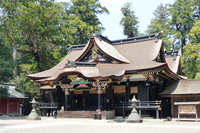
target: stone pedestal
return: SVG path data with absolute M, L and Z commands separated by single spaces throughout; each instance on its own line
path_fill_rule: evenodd
M 22 112 L 23 104 L 19 104 L 19 115 L 23 115 Z
M 133 110 L 132 109 L 131 113 L 126 121 L 126 123 L 142 123 L 143 121 L 138 114 L 136 109 L 134 108 L 136 108 L 137 100 L 136 101 L 135 96 L 133 96 L 133 99 L 129 102 L 132 102 Z
M 27 118 L 27 120 L 41 120 L 41 119 L 37 113 L 35 107 L 36 109 L 36 105 L 37 101 L 36 103 L 35 98 L 33 98 L 32 102 L 29 103 L 32 103 L 33 110 L 32 108 L 31 112 Z

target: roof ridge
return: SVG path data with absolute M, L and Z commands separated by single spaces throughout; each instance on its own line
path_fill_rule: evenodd
M 93 31 L 89 38 L 92 39 L 90 38 L 97 37 L 100 41 L 102 40 L 112 45 L 124 44 L 129 43 L 135 42 L 144 41 L 155 39 L 155 43 L 156 42 L 159 40 L 159 36 L 161 32 L 153 34 L 142 36 L 135 37 L 122 39 L 115 40 L 111 40 L 102 35 L 95 31 Z M 66 50 L 69 50 L 69 54 L 72 50 L 81 50 L 88 44 L 82 44 L 78 45 L 72 45 Z

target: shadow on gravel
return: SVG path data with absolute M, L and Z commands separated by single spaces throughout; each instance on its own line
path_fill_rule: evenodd
M 19 120 L 26 119 L 26 117 L 25 116 L 21 116 L 16 114 L 12 114 L 6 115 L 8 114 L 2 114 L 4 115 L 0 115 L 0 120 Z

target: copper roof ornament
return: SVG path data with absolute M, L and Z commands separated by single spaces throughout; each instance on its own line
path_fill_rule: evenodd
M 102 41 L 101 36 L 97 31 L 93 30 L 93 31 L 90 35 L 89 37 L 90 39 L 95 37 L 99 39 L 101 41 Z

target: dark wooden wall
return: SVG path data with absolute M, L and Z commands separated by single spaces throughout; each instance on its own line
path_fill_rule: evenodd
M 188 96 L 183 96 L 171 97 L 171 102 L 172 114 L 172 118 L 178 118 L 178 106 L 173 104 L 175 103 L 173 102 L 191 102 L 200 101 L 200 95 L 186 95 Z M 194 118 L 197 116 L 193 115 L 181 115 L 181 118 Z M 200 118 L 200 105 L 197 105 L 197 108 L 198 118 Z

